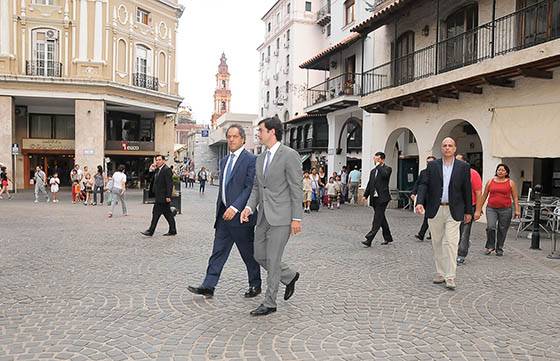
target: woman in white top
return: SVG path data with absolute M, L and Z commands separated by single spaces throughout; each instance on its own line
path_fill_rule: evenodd
M 123 215 L 127 217 L 127 211 L 125 199 L 124 197 L 126 188 L 126 182 L 127 178 L 124 172 L 125 168 L 124 165 L 119 165 L 117 171 L 113 173 L 112 180 L 112 187 L 109 191 L 111 192 L 112 196 L 112 202 L 111 200 L 112 207 L 111 211 L 108 216 L 110 218 L 112 217 L 115 209 L 116 204 L 120 201 L 121 203 Z

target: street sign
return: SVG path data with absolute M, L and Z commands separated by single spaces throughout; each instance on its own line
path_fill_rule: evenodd
M 16 142 L 15 144 L 12 144 L 12 155 L 19 155 L 20 149 L 19 150 L 19 146 Z

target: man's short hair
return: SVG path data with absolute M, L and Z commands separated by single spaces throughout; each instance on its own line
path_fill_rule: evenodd
M 275 117 L 266 118 L 262 120 L 257 125 L 264 124 L 265 128 L 270 131 L 270 130 L 274 129 L 275 131 L 276 138 L 277 142 L 282 140 L 283 131 L 283 127 L 282 123 L 278 117 L 274 116 Z
M 381 152 L 377 152 L 376 154 L 375 152 L 375 156 L 377 156 L 381 158 L 383 160 L 385 160 L 385 153 Z
M 436 157 L 432 155 L 430 155 L 425 159 L 427 160 L 431 160 L 429 159 L 436 160 Z
M 118 166 L 117 170 L 120 172 L 124 172 L 125 170 L 125 166 L 122 164 Z
M 161 159 L 165 161 L 166 159 L 164 158 L 166 157 L 160 154 L 156 154 L 154 158 L 157 159 L 159 157 L 163 158 Z
M 226 137 L 227 139 L 227 135 L 230 129 L 234 128 L 238 129 L 240 135 L 243 140 L 246 141 L 246 134 L 244 129 L 241 125 L 237 124 L 233 124 L 229 126 L 226 131 Z
M 456 153 L 456 158 L 458 157 L 459 159 L 463 161 L 467 161 L 466 155 L 463 153 L 458 153 L 457 155 Z

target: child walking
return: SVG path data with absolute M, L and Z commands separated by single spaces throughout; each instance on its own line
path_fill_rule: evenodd
M 336 183 L 334 182 L 334 178 L 330 177 L 326 187 L 327 189 L 327 194 L 329 199 L 328 208 L 330 209 L 334 209 L 334 205 L 336 204 L 338 209 L 339 208 L 338 199 L 338 194 L 340 191 L 340 186 Z
M 303 184 L 303 188 L 304 196 L 303 200 L 304 204 L 304 212 L 306 213 L 310 213 L 310 207 L 312 199 L 312 181 L 307 170 L 304 173 Z
M 59 201 L 57 197 L 57 195 L 59 191 L 60 180 L 58 176 L 58 173 L 54 173 L 49 182 L 51 190 L 52 198 L 53 203 L 58 203 Z

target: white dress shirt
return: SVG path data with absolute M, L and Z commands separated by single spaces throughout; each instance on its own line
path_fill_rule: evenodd
M 276 142 L 269 150 L 266 151 L 270 152 L 269 162 L 269 166 L 271 164 L 275 154 L 277 151 L 281 143 L 280 142 Z M 265 156 L 265 161 L 263 164 L 263 175 L 266 170 L 267 163 L 266 160 L 266 154 Z
M 225 207 L 226 205 L 227 207 L 226 196 L 226 190 L 225 177 L 229 164 L 231 160 L 230 157 L 232 153 L 230 152 L 228 155 L 228 157 L 224 168 L 224 172 L 222 176 L 221 187 L 222 187 L 221 192 L 222 190 L 222 201 Z M 239 149 L 234 152 L 235 156 L 232 161 L 233 163 L 231 166 L 232 173 L 235 166 L 235 164 L 239 158 L 244 149 L 244 147 L 240 147 Z M 231 206 L 229 207 L 238 212 L 238 211 L 235 207 Z M 230 176 L 231 178 L 231 173 Z
M 443 188 L 441 200 L 441 203 L 449 203 L 449 186 L 453 168 L 455 159 L 453 159 L 450 165 L 447 165 L 443 159 L 442 160 L 442 164 L 443 184 Z

